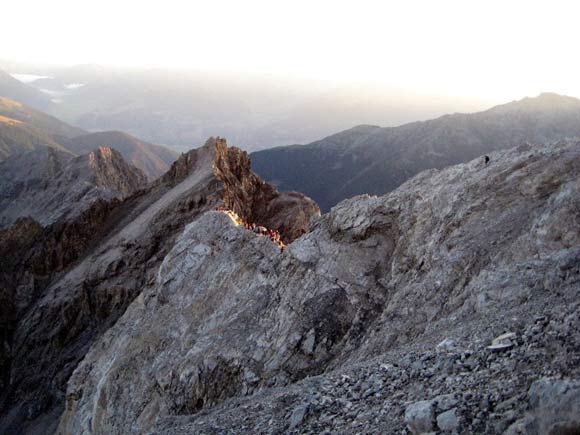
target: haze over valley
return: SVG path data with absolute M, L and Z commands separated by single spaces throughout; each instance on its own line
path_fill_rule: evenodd
M 213 135 L 219 134 L 228 137 L 231 142 L 249 151 L 296 143 L 307 143 L 361 123 L 392 126 L 412 121 L 427 119 L 451 112 L 480 110 L 489 106 L 488 100 L 425 94 L 361 82 L 331 83 L 318 79 L 298 78 L 283 75 L 213 71 L 115 69 L 92 65 L 56 68 L 0 62 L 0 68 L 4 67 L 12 76 L 0 81 L 0 89 L 2 93 L 89 131 L 120 130 L 154 143 L 163 144 L 181 152 Z

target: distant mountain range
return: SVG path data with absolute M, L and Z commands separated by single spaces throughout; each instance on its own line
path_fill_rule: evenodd
M 440 168 L 467 161 L 495 150 L 508 148 L 525 142 L 542 143 L 580 136 L 580 99 L 545 92 L 537 97 L 524 99 L 495 107 L 479 113 L 446 115 L 430 121 L 416 122 L 392 128 L 362 125 L 309 144 L 280 147 L 256 152 L 251 155 L 255 171 L 266 180 L 274 184 L 281 190 L 295 190 L 303 192 L 314 199 L 324 211 L 346 198 L 362 193 L 383 194 L 391 191 L 422 170 L 433 168 Z
M 162 146 L 150 144 L 128 134 L 114 131 L 91 133 L 63 122 L 52 116 L 5 97 L 0 97 L 0 161 L 5 160 L 9 157 L 41 149 L 47 146 L 62 152 L 67 151 L 75 155 L 86 154 L 100 147 L 110 147 L 119 151 L 126 161 L 143 171 L 149 180 L 153 180 L 165 173 L 177 157 L 178 153 Z
M 361 84 L 336 84 L 304 79 L 265 75 L 208 71 L 124 70 L 87 65 L 63 68 L 4 64 L 5 69 L 26 81 L 21 84 L 49 100 L 48 110 L 44 102 L 40 108 L 61 119 L 90 131 L 103 130 L 120 130 L 142 138 L 147 141 L 167 145 L 183 151 L 213 135 L 227 137 L 230 142 L 248 151 L 295 143 L 306 143 L 361 123 L 374 123 L 387 126 L 418 120 L 429 119 L 449 112 L 480 110 L 492 104 L 488 102 L 420 94 Z M 25 79 L 19 73 L 28 73 Z

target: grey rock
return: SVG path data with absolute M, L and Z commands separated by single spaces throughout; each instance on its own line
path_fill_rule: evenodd
M 47 432 L 55 425 L 65 400 L 66 382 L 93 342 L 115 323 L 133 301 L 140 307 L 147 305 L 149 298 L 144 289 L 153 287 L 158 277 L 165 286 L 173 273 L 166 274 L 162 263 L 187 224 L 207 211 L 225 207 L 238 219 L 256 223 L 278 231 L 286 242 L 307 230 L 311 218 L 319 214 L 317 205 L 302 195 L 281 194 L 252 173 L 247 153 L 235 148 L 228 148 L 224 139 L 211 138 L 204 146 L 181 156 L 164 176 L 138 193 L 122 200 L 95 201 L 79 216 L 69 216 L 46 228 L 28 218 L 0 233 L 0 253 L 11 262 L 5 262 L 0 275 L 0 324 L 9 326 L 0 332 L 3 348 L 10 351 L 0 354 L 0 433 L 18 433 L 37 425 Z M 176 377 L 187 382 L 223 368 L 221 358 L 208 358 L 202 367 L 192 367 L 177 373 L 173 368 L 154 370 L 153 388 L 162 392 L 171 391 Z M 256 277 L 273 270 L 268 258 L 281 255 L 280 247 L 268 237 L 255 235 L 255 243 L 263 247 L 261 258 L 252 270 Z M 263 379 L 254 364 L 233 368 L 240 392 L 246 393 Z M 200 243 L 185 253 L 182 272 L 187 273 L 212 256 L 212 245 Z M 104 150 L 87 158 L 99 167 L 112 161 L 100 175 L 123 187 L 124 181 L 113 178 L 117 153 Z M 223 212 L 212 212 L 236 228 L 232 231 L 217 230 L 223 243 L 227 245 L 234 232 L 250 233 Z M 148 421 L 163 410 L 153 404 L 142 409 L 141 421 Z M 251 347 L 258 361 L 267 357 L 266 342 Z M 155 301 L 161 306 L 166 306 L 171 293 L 164 290 L 156 294 Z M 151 340 L 142 356 L 152 356 L 153 345 Z M 269 298 L 275 297 L 265 285 L 261 291 Z M 189 404 L 194 409 L 201 407 L 201 400 Z M 172 334 L 177 330 L 170 328 L 164 332 Z M 192 284 L 186 280 L 182 283 L 186 288 Z M 219 387 L 227 396 L 230 390 Z M 98 411 L 92 421 L 97 422 Z
M 291 415 L 290 419 L 289 428 L 291 430 L 296 428 L 301 425 L 307 416 L 309 409 L 309 404 L 303 404 L 294 409 Z
M 437 406 L 437 411 L 440 412 L 446 411 L 450 409 L 455 407 L 459 401 L 457 395 L 453 394 L 442 395 L 438 396 L 433 399 Z
M 514 341 L 516 337 L 516 334 L 511 332 L 501 334 L 501 335 L 493 339 L 491 345 L 487 347 L 489 350 L 496 351 L 501 351 L 511 349 L 514 345 Z
M 533 383 L 529 391 L 529 402 L 531 410 L 531 414 L 534 418 L 538 434 L 572 433 L 576 433 L 580 432 L 580 381 L 564 380 L 544 378 Z
M 445 431 L 449 431 L 449 432 L 457 430 L 460 424 L 459 419 L 456 413 L 458 411 L 454 408 L 437 415 L 437 425 L 440 430 Z
M 435 421 L 435 409 L 433 401 L 422 401 L 414 403 L 408 406 L 405 411 L 405 421 L 410 431 L 414 434 L 422 434 L 430 432 L 434 429 Z
M 447 338 L 436 345 L 436 351 L 445 352 L 455 353 L 458 349 L 457 343 L 454 340 Z
M 159 208 L 169 212 L 143 225 L 164 241 L 151 264 L 141 269 L 132 247 L 120 257 L 130 266 L 110 268 L 119 271 L 115 281 L 103 280 L 103 288 L 146 276 L 118 306 L 121 313 L 110 317 L 105 331 L 85 341 L 64 340 L 66 353 L 50 342 L 50 318 L 63 328 L 77 323 L 61 319 L 77 312 L 73 293 L 101 295 L 99 286 L 80 292 L 74 281 L 58 281 L 24 317 L 18 331 L 18 362 L 32 364 L 25 354 L 55 368 L 71 354 L 81 361 L 68 364 L 70 378 L 64 370 L 53 370 L 66 385 L 66 402 L 58 428 L 62 434 L 147 433 L 176 435 L 190 433 L 285 433 L 293 411 L 307 400 L 313 407 L 298 429 L 305 433 L 400 433 L 404 431 L 406 406 L 431 398 L 430 430 L 436 430 L 437 397 L 455 394 L 461 433 L 493 433 L 525 415 L 527 403 L 521 400 L 532 381 L 544 376 L 580 378 L 580 315 L 578 311 L 580 259 L 580 144 L 572 142 L 502 151 L 491 155 L 493 164 L 482 166 L 480 160 L 438 171 L 422 173 L 385 197 L 359 196 L 338 204 L 327 216 L 315 217 L 310 230 L 282 250 L 269 239 L 249 231 L 215 208 L 223 188 L 210 169 L 200 187 L 214 186 L 216 190 L 195 213 L 175 213 L 193 193 L 179 195 L 177 204 Z M 530 340 L 503 352 L 489 352 L 486 346 L 499 331 L 514 331 Z M 247 209 L 247 191 L 239 192 L 233 171 L 225 171 L 232 202 L 241 213 Z M 175 167 L 173 189 L 188 179 L 189 167 L 199 160 L 195 153 Z M 436 344 L 450 336 L 463 346 L 458 353 L 436 352 Z M 530 335 L 538 315 L 546 317 L 543 334 Z M 100 255 L 91 276 L 109 277 Z M 137 232 L 126 243 L 143 246 L 147 233 Z M 490 297 L 486 306 L 478 306 L 478 295 L 484 292 Z M 117 238 L 100 247 L 119 248 Z M 109 307 L 106 296 L 96 306 Z M 175 231 L 164 237 L 160 227 Z M 170 226 L 177 215 L 182 226 Z M 97 321 L 87 308 L 87 321 Z M 23 371 L 13 370 L 23 383 Z M 490 406 L 479 407 L 485 398 Z

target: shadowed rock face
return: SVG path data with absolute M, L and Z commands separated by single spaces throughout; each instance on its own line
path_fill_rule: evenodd
M 491 154 L 490 165 L 482 158 L 440 171 L 425 171 L 385 197 L 360 196 L 343 202 L 316 221 L 310 232 L 279 251 L 272 243 L 234 224 L 225 214 L 210 210 L 188 225 L 165 257 L 154 280 L 129 307 L 123 316 L 93 345 L 68 382 L 66 409 L 60 420 L 59 434 L 160 433 L 315 433 L 330 429 L 339 433 L 400 433 L 408 427 L 451 427 L 456 424 L 466 433 L 500 433 L 525 412 L 524 398 L 532 381 L 545 375 L 580 377 L 580 319 L 576 313 L 580 287 L 580 143 L 564 143 L 552 146 L 524 146 Z M 487 348 L 494 338 L 511 330 L 517 339 L 512 349 L 501 354 Z M 420 406 L 428 410 L 428 419 L 420 423 L 412 407 L 405 413 L 406 404 L 424 401 Z M 458 344 L 438 346 L 447 337 Z
M 115 323 L 135 297 L 154 283 L 161 263 L 186 225 L 206 211 L 247 200 L 253 203 L 266 189 L 272 201 L 285 197 L 263 183 L 251 172 L 246 154 L 234 148 L 228 148 L 224 140 L 211 138 L 205 146 L 181 156 L 163 178 L 123 200 L 98 201 L 71 220 L 63 218 L 44 228 L 31 219 L 20 219 L 15 225 L 0 233 L 0 254 L 17 247 L 0 271 L 0 299 L 8 301 L 10 309 L 0 311 L 0 321 L 7 331 L 2 337 L 7 352 L 0 359 L 3 371 L 0 399 L 0 433 L 49 433 L 54 431 L 57 418 L 62 412 L 66 384 L 70 375 L 95 340 Z M 310 200 L 304 198 L 288 204 L 299 211 L 284 211 L 289 216 L 299 216 L 295 224 L 279 221 L 288 240 L 306 230 L 308 218 L 302 217 L 305 210 L 317 214 L 319 209 Z M 108 156 L 99 154 L 89 158 L 91 164 L 100 165 Z M 280 250 L 269 239 L 263 238 L 276 253 Z M 248 191 L 229 184 L 230 179 L 246 187 Z M 254 219 L 253 211 L 244 209 L 248 220 Z M 261 215 L 263 224 L 269 224 L 268 217 Z M 104 173 L 104 179 L 111 181 L 110 174 Z M 215 212 L 222 218 L 227 215 Z

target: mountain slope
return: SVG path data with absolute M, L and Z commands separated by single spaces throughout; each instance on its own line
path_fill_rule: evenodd
M 508 433 L 547 433 L 576 433 L 580 428 L 576 413 L 580 404 L 580 314 L 580 142 L 543 146 L 525 146 L 492 153 L 489 166 L 479 159 L 442 170 L 427 170 L 384 197 L 359 196 L 343 202 L 316 221 L 311 231 L 280 251 L 273 243 L 233 223 L 227 215 L 211 210 L 188 225 L 164 260 L 155 279 L 85 356 L 68 382 L 66 407 L 60 422 L 59 434 L 151 433 L 162 434 L 221 433 L 408 433 L 422 433 L 438 430 L 461 433 L 504 433 L 509 425 L 516 424 Z M 529 407 L 526 394 L 533 383 Z
M 72 126 L 60 120 L 41 111 L 34 109 L 14 100 L 0 96 L 0 115 L 18 120 L 26 124 L 51 136 L 54 141 L 58 142 L 64 139 L 75 137 L 87 133 L 83 130 Z
M 0 228 L 10 225 L 19 217 L 31 217 L 44 226 L 49 225 L 62 218 L 72 219 L 86 210 L 98 199 L 109 200 L 128 196 L 146 185 L 146 178 L 142 172 L 126 163 L 120 153 L 110 148 L 101 147 L 86 154 L 76 157 L 70 153 L 61 151 L 48 147 L 44 147 L 25 154 L 13 156 L 0 163 Z
M 125 158 L 129 162 L 144 172 L 147 176 L 149 180 L 154 180 L 166 172 L 172 163 L 176 160 L 178 153 L 162 146 L 150 144 L 126 133 L 115 131 L 108 131 L 106 132 L 99 132 L 76 137 L 62 142 L 66 148 L 78 154 L 82 154 L 100 146 L 106 146 L 111 147 L 119 151 Z
M 65 152 L 64 147 L 54 141 L 52 137 L 16 119 L 0 115 L 0 162 L 11 156 L 17 155 L 48 146 Z
M 360 193 L 383 194 L 392 190 L 420 171 L 431 168 L 439 168 L 466 161 L 495 150 L 508 148 L 525 142 L 540 143 L 580 136 L 580 100 L 554 94 L 543 94 L 535 98 L 529 98 L 499 106 L 480 113 L 447 115 L 433 120 L 408 124 L 399 127 L 385 128 L 370 126 L 359 126 L 304 146 L 293 146 L 276 148 L 253 153 L 252 158 L 256 172 L 283 190 L 300 190 L 315 199 L 325 211 L 341 200 Z
M 283 241 L 289 242 L 307 230 L 310 217 L 319 213 L 318 207 L 310 199 L 298 194 L 281 194 L 258 178 L 251 170 L 248 155 L 239 149 L 227 147 L 225 140 L 211 138 L 205 146 L 182 155 L 165 175 L 125 200 L 98 200 L 82 213 L 72 219 L 64 218 L 44 229 L 31 219 L 20 219 L 11 227 L 0 231 L 0 300 L 7 303 L 0 306 L 0 337 L 7 352 L 0 356 L 0 433 L 52 433 L 63 410 L 67 380 L 92 343 L 111 326 L 143 289 L 153 284 L 163 259 L 187 224 L 205 211 L 225 207 L 247 222 L 278 230 Z M 279 249 L 268 237 L 261 237 Z
M 63 139 L 83 134 L 83 130 L 73 127 L 39 111 L 26 106 L 16 101 L 0 96 L 0 162 L 13 155 L 17 155 L 48 146 L 61 151 L 66 151 L 60 143 Z
M 30 151 L 42 146 L 49 146 L 64 151 L 65 149 L 77 155 L 86 154 L 100 147 L 109 147 L 118 150 L 123 156 L 127 162 L 142 170 L 150 181 L 157 178 L 167 171 L 179 154 L 162 146 L 151 144 L 125 133 L 115 131 L 101 132 L 88 134 L 83 130 L 69 125 L 51 116 L 4 97 L 0 97 L 0 161 L 12 155 Z
M 19 101 L 25 104 L 40 110 L 47 110 L 52 104 L 49 97 L 33 87 L 27 85 L 14 78 L 9 74 L 4 71 L 0 70 L 0 96 Z

